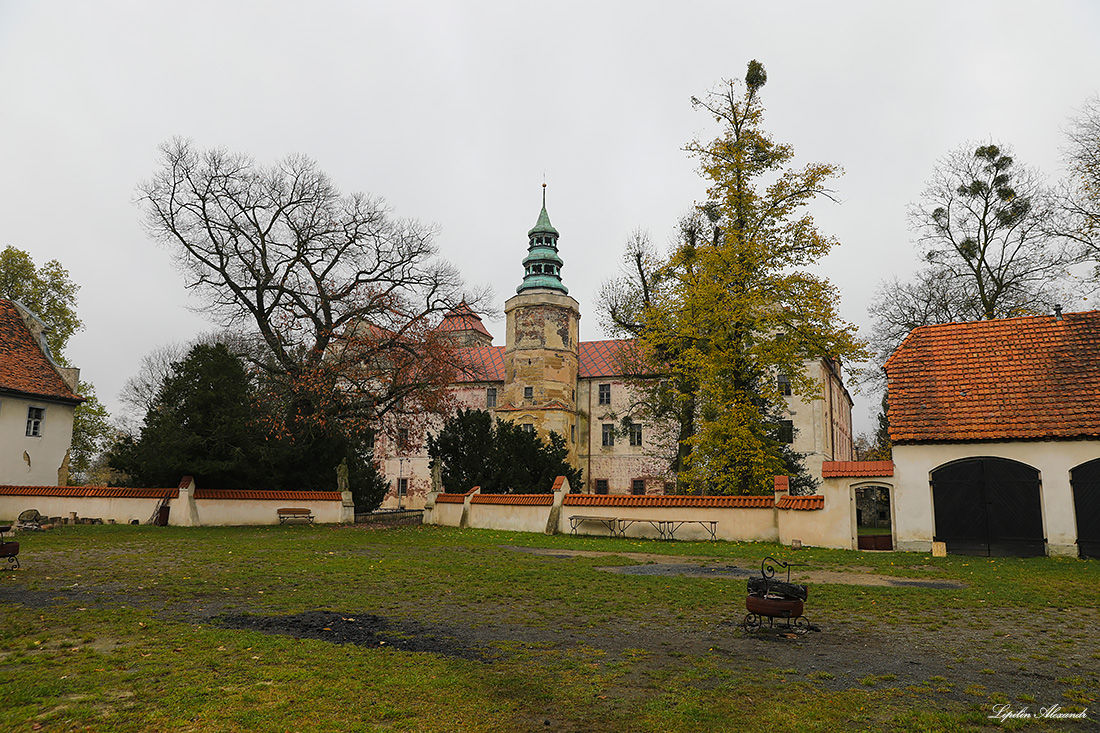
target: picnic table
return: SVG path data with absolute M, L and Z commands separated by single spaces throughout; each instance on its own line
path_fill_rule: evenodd
M 568 518 L 571 525 L 571 535 L 576 535 L 581 524 L 588 521 L 601 523 L 609 529 L 611 537 L 625 537 L 625 533 L 628 527 L 635 523 L 647 523 L 657 531 L 660 539 L 665 540 L 673 540 L 675 531 L 685 524 L 699 524 L 708 532 L 712 540 L 716 538 L 716 530 L 717 520 L 677 520 L 642 518 L 632 518 L 611 516 L 573 515 Z

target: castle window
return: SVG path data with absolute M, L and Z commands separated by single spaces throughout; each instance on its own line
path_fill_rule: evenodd
M 530 433 L 535 433 L 535 425 L 528 423 L 521 425 L 521 429 L 525 432 Z
M 609 493 L 608 480 L 604 479 L 595 479 L 595 493 L 605 495 Z
M 409 441 L 409 430 L 406 428 L 399 428 L 397 434 L 398 449 L 403 450 L 407 448 Z
M 611 405 L 611 384 L 600 384 L 598 387 L 598 404 L 603 405 Z
M 781 420 L 779 423 L 778 440 L 783 443 L 789 444 L 793 444 L 794 440 L 794 429 L 793 422 L 789 420 Z
M 629 426 L 629 444 L 632 446 L 642 446 L 642 427 L 641 423 L 631 422 Z
M 604 423 L 602 426 L 602 445 L 605 447 L 614 447 L 614 425 L 609 423 Z
M 524 388 L 524 400 L 533 400 L 533 387 L 529 386 Z
M 44 419 L 45 408 L 29 407 L 28 412 L 26 426 L 26 437 L 42 437 L 41 426 Z
M 777 378 L 777 383 L 780 394 L 784 396 L 790 396 L 792 393 L 790 378 L 784 374 L 779 374 Z
M 488 387 L 486 390 L 486 404 L 487 408 L 495 408 L 497 405 L 497 391 L 495 387 Z
M 408 478 L 399 478 L 397 481 L 397 492 L 399 497 L 403 497 L 407 496 L 408 484 Z
M 643 479 L 633 479 L 632 482 L 632 495 L 645 495 L 645 483 Z

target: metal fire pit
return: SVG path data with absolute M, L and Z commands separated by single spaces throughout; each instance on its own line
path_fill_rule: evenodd
M 780 561 L 768 556 L 761 563 L 761 577 L 748 579 L 748 594 L 746 600 L 747 614 L 741 624 L 742 629 L 747 632 L 755 632 L 765 627 L 765 618 L 767 621 L 766 628 L 803 634 L 812 627 L 803 615 L 804 604 L 808 596 L 808 586 L 790 583 L 790 568 L 801 564 Z M 775 580 L 776 566 L 787 569 L 787 581 Z

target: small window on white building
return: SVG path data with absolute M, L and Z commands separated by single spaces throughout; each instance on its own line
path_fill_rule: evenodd
M 401 497 L 406 497 L 408 489 L 408 478 L 399 478 L 397 482 L 398 496 Z
M 784 396 L 788 396 L 792 395 L 791 383 L 789 377 L 784 374 L 779 374 L 777 378 L 777 383 L 780 394 Z
M 26 436 L 31 437 L 41 437 L 42 433 L 42 423 L 44 419 L 45 408 L 31 407 L 28 408 L 27 422 L 26 427 Z
M 497 391 L 495 387 L 488 387 L 486 391 L 486 406 L 491 409 L 497 407 Z
M 629 426 L 629 446 L 642 446 L 642 427 L 641 423 L 631 422 Z
M 778 440 L 783 443 L 789 444 L 793 444 L 794 440 L 794 426 L 792 421 L 788 420 L 781 420 L 779 423 Z
M 524 387 L 524 400 L 533 400 L 533 387 Z
M 614 425 L 609 423 L 604 423 L 602 426 L 602 445 L 605 447 L 614 447 Z
M 645 483 L 643 479 L 632 479 L 632 495 L 645 495 Z
M 611 405 L 611 384 L 600 384 L 598 387 L 598 405 Z
M 608 480 L 604 479 L 595 479 L 595 493 L 598 494 L 605 495 L 609 493 L 609 487 Z
M 531 433 L 535 433 L 535 427 L 532 423 L 521 424 L 521 428 L 524 432 Z

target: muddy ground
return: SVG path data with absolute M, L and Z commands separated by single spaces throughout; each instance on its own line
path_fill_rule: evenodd
M 412 652 L 428 652 L 490 664 L 516 646 L 542 650 L 597 649 L 608 662 L 630 658 L 632 673 L 619 682 L 625 688 L 653 686 L 645 670 L 687 667 L 709 654 L 721 666 L 734 670 L 774 672 L 780 684 L 785 674 L 833 689 L 917 686 L 938 700 L 967 704 L 988 703 L 1002 697 L 1010 701 L 1033 701 L 1034 705 L 1071 704 L 1074 688 L 1096 696 L 1096 670 L 1100 663 L 1100 613 L 1095 605 L 1036 613 L 1002 608 L 971 617 L 945 616 L 943 625 L 932 631 L 922 619 L 914 623 L 890 623 L 874 618 L 842 619 L 814 617 L 812 587 L 806 613 L 818 630 L 800 636 L 780 631 L 746 633 L 739 627 L 745 609 L 731 608 L 728 616 L 701 627 L 673 618 L 655 618 L 643 625 L 612 620 L 593 628 L 525 626 L 482 616 L 469 624 L 410 621 L 421 616 L 411 601 L 407 617 L 383 617 L 366 608 L 317 609 L 293 615 L 268 615 L 236 606 L 232 611 L 204 606 L 163 606 L 155 597 L 121 588 L 96 590 L 97 602 L 150 608 L 172 619 L 369 647 L 386 647 Z M 623 554 L 641 565 L 604 567 L 610 573 L 726 578 L 739 583 L 760 570 L 723 562 L 695 561 L 661 555 Z M 916 585 L 933 589 L 961 587 L 956 581 L 911 581 L 863 572 L 810 572 L 792 575 L 795 582 L 867 585 Z M 67 602 L 94 605 L 87 591 L 75 588 L 30 593 L 15 583 L 0 584 L 0 603 L 44 606 Z M 510 547 L 513 551 L 537 554 L 549 562 L 568 562 L 570 558 L 619 554 Z M 1078 730 L 1100 729 L 1100 711 L 1096 711 Z

